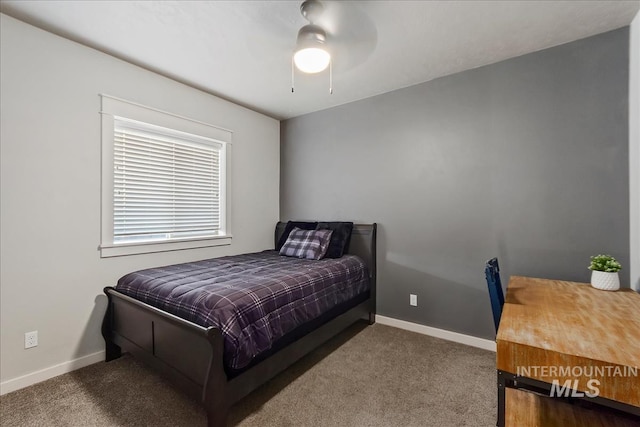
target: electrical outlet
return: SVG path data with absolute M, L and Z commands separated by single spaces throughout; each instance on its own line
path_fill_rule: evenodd
M 417 295 L 413 294 L 410 294 L 410 305 L 412 306 L 416 306 L 418 305 L 417 300 Z
M 25 349 L 36 347 L 38 344 L 38 331 L 31 331 L 33 332 L 29 332 L 25 333 Z

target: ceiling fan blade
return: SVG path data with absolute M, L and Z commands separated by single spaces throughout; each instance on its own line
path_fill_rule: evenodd
M 332 54 L 334 70 L 343 71 L 353 68 L 365 62 L 374 50 L 377 44 L 377 30 L 374 23 L 359 2 L 353 1 L 326 1 L 322 4 L 326 7 L 317 22 L 327 33 L 327 41 L 329 49 Z

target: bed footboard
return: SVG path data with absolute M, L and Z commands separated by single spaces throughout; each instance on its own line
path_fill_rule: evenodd
M 112 360 L 120 356 L 122 350 L 128 352 L 152 366 L 188 394 L 202 403 L 207 410 L 210 426 L 224 426 L 230 404 L 226 398 L 227 379 L 223 367 L 223 339 L 219 330 L 213 327 L 205 328 L 170 314 L 120 293 L 112 287 L 106 287 L 104 291 L 109 300 L 101 331 L 106 343 L 106 361 Z

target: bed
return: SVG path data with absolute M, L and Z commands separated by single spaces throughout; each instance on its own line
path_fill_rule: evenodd
M 250 280 L 284 280 L 267 267 L 279 257 L 284 264 L 280 269 L 289 272 L 295 271 L 291 258 L 280 256 L 274 251 L 215 259 L 158 269 L 146 274 L 162 285 L 155 291 L 138 290 L 135 277 L 124 285 L 119 282 L 118 289 L 108 286 L 104 291 L 108 298 L 107 310 L 103 321 L 102 330 L 106 345 L 106 361 L 114 360 L 125 351 L 154 368 L 178 387 L 200 402 L 206 410 L 209 427 L 225 427 L 229 408 L 249 393 L 352 324 L 363 319 L 371 324 L 375 321 L 376 281 L 376 224 L 354 224 L 347 253 L 337 260 L 305 261 L 298 263 L 309 281 L 317 284 L 324 276 L 337 274 L 332 272 L 320 274 L 313 270 L 322 266 L 326 271 L 332 264 L 339 264 L 349 270 L 362 263 L 368 279 L 366 289 L 360 287 L 357 291 L 349 292 L 342 285 L 338 291 L 327 291 L 321 297 L 305 298 L 288 295 L 282 310 L 293 312 L 294 317 L 301 318 L 303 323 L 287 330 L 287 317 L 280 311 L 272 311 L 272 315 L 266 316 L 262 307 L 257 310 L 264 315 L 252 323 L 244 321 L 256 315 L 247 311 L 238 317 L 219 315 L 214 319 L 187 306 L 192 282 L 184 280 L 183 269 L 190 268 L 203 272 L 197 280 L 220 268 L 235 279 L 234 274 L 248 264 Z M 175 296 L 171 303 L 163 302 L 159 295 L 169 292 L 162 286 L 177 279 L 180 283 L 169 291 Z M 287 224 L 279 221 L 275 230 L 276 246 L 281 239 Z M 225 295 L 209 304 L 221 305 L 220 313 L 225 313 Z M 245 332 L 259 324 L 259 338 L 253 338 Z M 310 300 L 305 307 L 291 305 L 294 300 Z M 260 291 L 256 291 L 241 297 L 254 298 Z M 263 335 L 273 335 L 268 343 L 263 342 Z M 326 305 L 313 314 L 314 307 Z M 237 293 L 241 287 L 228 291 Z M 332 301 L 328 305 L 321 301 Z

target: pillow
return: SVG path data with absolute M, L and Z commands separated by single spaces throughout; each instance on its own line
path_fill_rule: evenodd
M 291 231 L 296 227 L 305 230 L 315 230 L 318 223 L 316 222 L 292 221 L 288 221 L 286 225 L 283 233 L 277 243 L 275 250 L 279 251 L 286 241 Z
M 323 258 L 329 245 L 333 231 L 329 230 L 303 230 L 296 227 L 290 232 L 286 241 L 279 251 L 280 255 L 317 260 Z
M 348 250 L 353 227 L 353 222 L 318 222 L 315 230 L 328 229 L 333 231 L 330 243 L 325 256 L 327 258 L 341 258 Z

